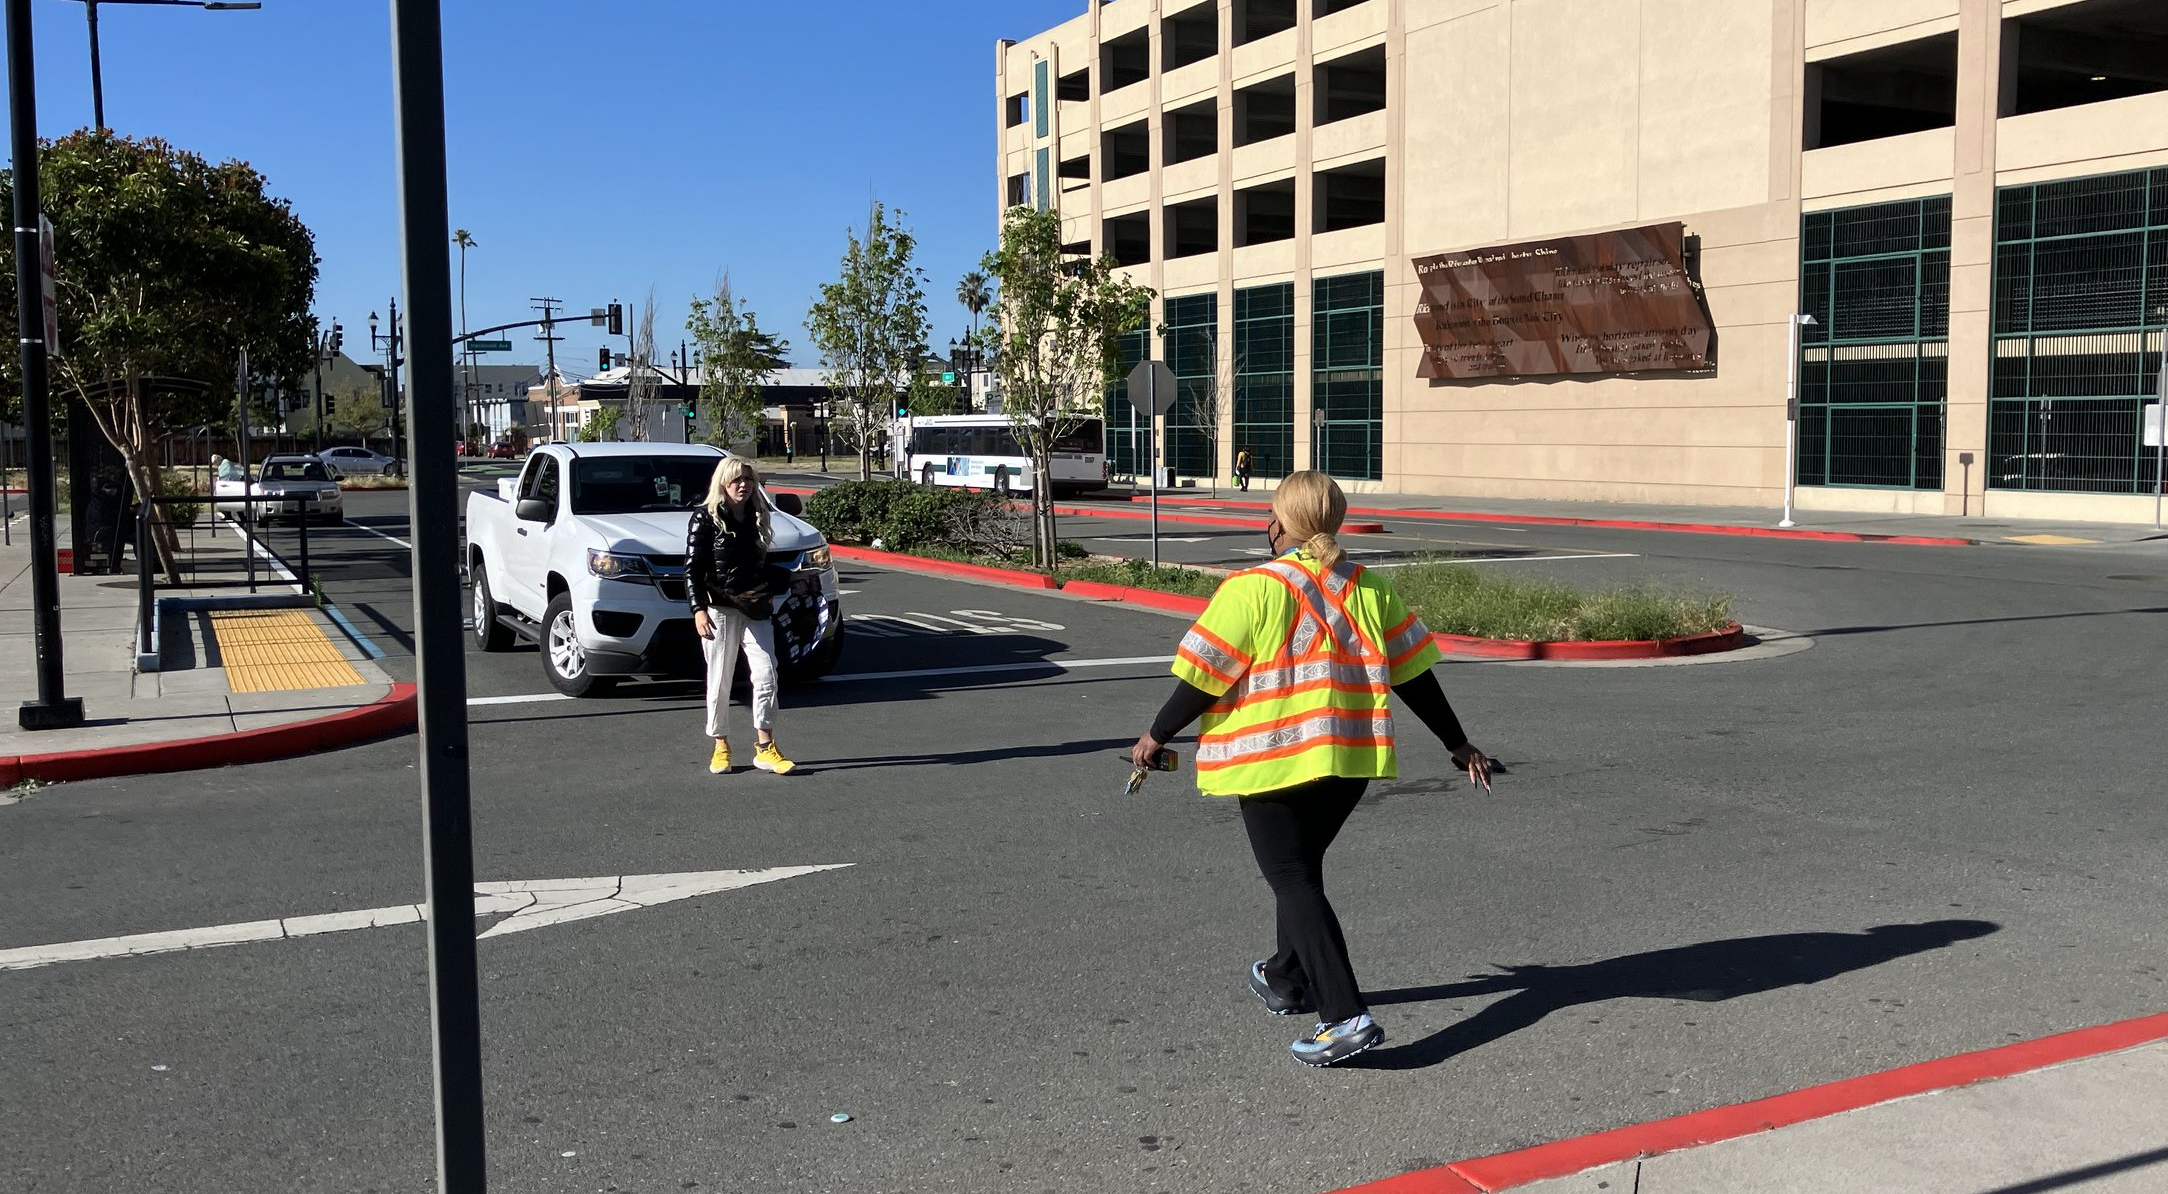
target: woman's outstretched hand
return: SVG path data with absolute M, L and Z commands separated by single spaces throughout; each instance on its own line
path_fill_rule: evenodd
M 1452 753 L 1454 763 L 1465 772 L 1471 784 L 1479 786 L 1486 793 L 1491 791 L 1491 780 L 1492 760 L 1471 744 L 1466 744 Z

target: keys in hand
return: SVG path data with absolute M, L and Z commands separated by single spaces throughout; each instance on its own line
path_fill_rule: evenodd
M 1124 795 L 1133 796 L 1139 792 L 1146 778 L 1151 773 L 1148 769 L 1140 767 L 1134 767 L 1125 787 Z

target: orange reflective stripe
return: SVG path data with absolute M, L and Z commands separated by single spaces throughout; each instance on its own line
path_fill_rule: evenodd
M 1340 709 L 1325 707 L 1292 714 L 1268 721 L 1247 725 L 1232 731 L 1216 731 L 1203 735 L 1200 740 L 1224 740 L 1249 734 L 1273 730 L 1325 717 L 1346 720 L 1391 720 L 1390 709 Z

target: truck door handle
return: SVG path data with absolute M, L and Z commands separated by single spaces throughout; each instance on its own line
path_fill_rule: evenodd
M 528 532 L 525 528 L 517 528 L 515 533 L 521 536 L 526 536 Z

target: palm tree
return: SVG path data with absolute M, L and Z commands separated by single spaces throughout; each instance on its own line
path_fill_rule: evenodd
M 983 272 L 975 270 L 969 272 L 959 281 L 956 296 L 958 301 L 972 314 L 972 338 L 975 342 L 978 316 L 991 304 L 989 280 Z
M 478 246 L 469 229 L 460 228 L 454 231 L 453 242 L 460 250 L 460 332 L 463 337 L 467 332 L 466 287 L 466 256 L 469 249 Z M 464 425 L 460 429 L 460 438 L 464 442 L 471 433 L 475 413 L 472 407 L 472 352 L 463 345 L 462 361 L 466 367 L 464 379 L 462 408 Z

